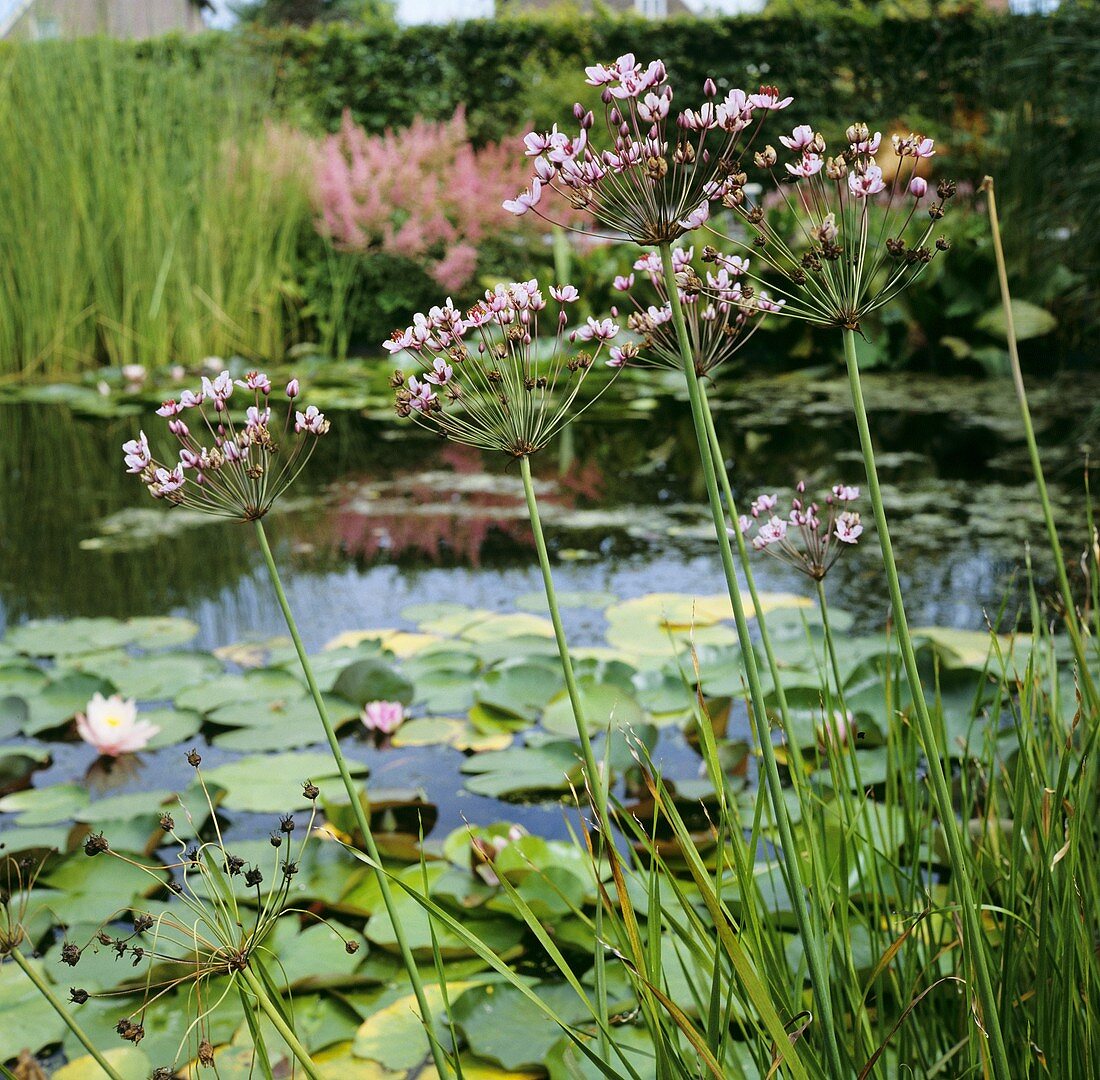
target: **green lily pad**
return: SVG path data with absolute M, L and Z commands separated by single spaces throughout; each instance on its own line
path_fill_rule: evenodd
M 350 665 L 341 672 L 333 685 L 333 692 L 360 708 L 372 701 L 396 701 L 408 706 L 412 701 L 414 692 L 412 684 L 381 659 L 366 658 Z
M 122 696 L 142 701 L 172 699 L 184 689 L 197 685 L 221 672 L 222 664 L 210 654 L 181 652 L 122 657 L 116 662 L 96 666 L 96 673 L 111 682 Z
M 1016 340 L 1021 341 L 1043 336 L 1054 330 L 1058 324 L 1057 318 L 1045 309 L 1027 301 L 1014 299 L 1010 302 Z M 999 305 L 984 313 L 975 323 L 976 328 L 1004 341 L 1008 339 L 1007 322 L 1003 306 Z
M 200 712 L 209 712 L 227 705 L 244 702 L 254 704 L 283 700 L 292 700 L 306 694 L 304 683 L 282 668 L 268 668 L 248 672 L 242 675 L 225 674 L 181 691 L 175 698 L 175 703 L 179 708 L 194 709 Z
M 598 683 L 583 678 L 577 681 L 582 701 L 583 716 L 588 732 L 592 734 L 611 728 L 630 730 L 648 722 L 647 714 L 634 697 L 619 686 L 611 683 Z M 571 702 L 567 694 L 563 692 L 550 702 L 542 716 L 542 726 L 547 732 L 566 737 L 576 737 L 577 730 Z
M 69 673 L 50 683 L 39 693 L 29 700 L 30 719 L 24 728 L 24 735 L 36 735 L 44 731 L 58 726 L 73 718 L 77 713 L 83 711 L 95 693 L 112 694 L 115 689 L 112 683 L 95 675 L 80 673 Z
M 498 668 L 485 674 L 478 684 L 475 692 L 478 702 L 483 706 L 534 723 L 547 704 L 560 692 L 563 685 L 563 677 L 559 666 L 550 664 L 520 663 Z
M 311 804 L 302 794 L 302 783 L 309 778 L 322 789 L 322 797 L 337 801 L 347 797 L 331 755 L 315 752 L 251 756 L 218 766 L 205 772 L 206 780 L 223 788 L 226 792 L 222 805 L 228 810 L 247 811 L 261 813 L 279 813 L 306 808 Z M 348 766 L 353 776 L 364 776 L 368 771 L 366 765 L 349 761 Z
M 473 793 L 498 798 L 512 798 L 542 794 L 564 793 L 570 790 L 570 781 L 578 783 L 582 772 L 577 749 L 572 743 L 555 742 L 539 747 L 518 747 L 476 755 L 465 762 L 460 769 L 468 778 L 465 783 L 466 788 Z

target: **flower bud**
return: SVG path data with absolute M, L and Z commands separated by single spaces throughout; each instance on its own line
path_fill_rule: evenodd
M 917 199 L 921 199 L 926 195 L 928 187 L 926 180 L 919 176 L 914 176 L 911 180 L 909 186 L 909 193 Z
M 765 146 L 763 151 L 757 152 L 754 156 L 754 161 L 758 168 L 771 168 L 777 163 L 777 153 L 774 146 L 770 145 Z
M 715 97 L 717 93 L 717 86 L 713 79 L 708 77 L 704 82 L 703 91 L 705 96 L 709 98 Z

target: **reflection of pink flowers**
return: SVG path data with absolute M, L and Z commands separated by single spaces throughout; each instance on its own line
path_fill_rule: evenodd
M 76 720 L 77 731 L 83 741 L 94 747 L 101 755 L 113 757 L 143 749 L 161 729 L 148 721 L 138 721 L 135 701 L 115 694 L 105 699 L 101 693 L 96 693 L 86 706 L 86 712 L 77 715 Z
M 405 720 L 405 712 L 404 707 L 400 702 L 384 701 L 369 701 L 364 708 L 361 719 L 365 727 L 370 731 L 375 731 L 385 735 L 392 735 Z

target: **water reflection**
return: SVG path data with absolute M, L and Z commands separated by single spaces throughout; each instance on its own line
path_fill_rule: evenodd
M 409 603 L 452 598 L 491 609 L 511 609 L 518 595 L 539 589 L 518 477 L 495 457 L 441 442 L 412 426 L 346 413 L 317 452 L 291 509 L 272 517 L 271 532 L 287 566 L 290 592 L 311 646 L 349 628 L 403 625 L 399 612 Z M 127 510 L 164 514 L 121 469 L 118 447 L 137 428 L 135 421 L 80 418 L 61 405 L 0 405 L 0 616 L 7 624 L 40 617 L 182 613 L 197 618 L 205 647 L 283 630 L 247 526 L 213 523 L 180 530 L 141 547 L 140 527 L 125 531 L 132 550 L 120 550 L 99 535 L 98 523 Z M 922 393 L 872 380 L 872 410 L 895 519 L 899 557 L 915 622 L 977 627 L 1006 593 L 1018 597 L 1023 536 L 1040 536 L 1023 460 L 1012 432 L 1010 387 L 983 383 L 979 410 L 958 400 L 957 383 L 924 383 Z M 565 462 L 549 451 L 536 465 L 549 529 L 559 554 L 559 589 L 608 591 L 626 597 L 656 590 L 721 592 L 724 584 L 712 549 L 691 428 L 683 403 L 668 395 L 629 406 L 634 389 L 624 380 L 620 401 L 584 416 Z M 718 425 L 740 500 L 803 475 L 811 482 L 859 481 L 859 459 L 839 384 L 756 382 L 719 406 Z M 882 624 L 887 606 L 872 542 L 837 565 L 828 584 L 839 605 L 861 610 L 870 624 Z M 762 558 L 759 570 L 763 589 L 805 589 L 805 583 L 788 568 Z M 591 641 L 603 631 L 599 613 L 571 611 L 572 631 Z

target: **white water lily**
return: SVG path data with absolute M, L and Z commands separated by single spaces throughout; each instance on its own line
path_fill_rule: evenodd
M 138 721 L 136 704 L 133 699 L 125 699 L 116 694 L 106 698 L 97 692 L 87 704 L 85 713 L 78 714 L 76 718 L 77 731 L 82 739 L 97 750 L 101 755 L 114 757 L 143 749 L 160 730 L 158 726 L 146 721 Z

